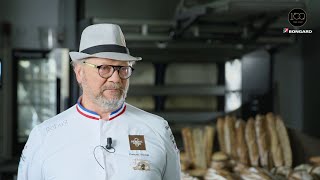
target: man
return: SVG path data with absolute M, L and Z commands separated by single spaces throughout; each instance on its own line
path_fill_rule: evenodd
M 82 87 L 83 93 L 76 105 L 35 127 L 32 131 L 22 153 L 18 173 L 18 180 L 131 180 L 180 180 L 180 174 L 179 151 L 176 146 L 173 136 L 167 122 L 162 118 L 146 112 L 127 104 L 125 100 L 129 85 L 129 78 L 134 70 L 132 66 L 134 62 L 142 59 L 130 55 L 125 43 L 123 33 L 118 25 L 110 24 L 98 24 L 87 27 L 82 33 L 79 52 L 70 52 L 70 55 L 78 83 Z

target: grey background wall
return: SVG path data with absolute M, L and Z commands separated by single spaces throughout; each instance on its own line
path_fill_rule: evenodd
M 6 1 L 3 7 L 2 5 L 4 14 L 2 18 L 12 23 L 13 27 L 12 42 L 14 47 L 25 48 L 39 48 L 40 46 L 39 41 L 38 28 L 42 26 L 53 27 L 58 27 L 58 13 L 59 1 L 57 0 L 49 1 L 51 0 L 34 0 L 28 1 L 14 0 L 12 1 Z
M 157 19 L 166 20 L 173 19 L 176 6 L 180 0 L 165 0 L 159 1 L 141 0 L 137 1 L 125 0 L 107 0 L 109 1 L 101 0 L 85 0 L 85 7 L 86 11 L 84 16 L 87 18 L 93 17 L 110 18 L 119 18 L 142 19 L 148 20 Z
M 5 48 L 5 44 L 0 44 L 0 57 L 3 62 L 3 86 L 0 90 L 0 158 L 8 159 L 11 154 L 11 143 L 10 139 L 12 134 L 11 130 L 12 122 L 12 98 L 13 94 L 12 85 L 12 71 L 11 48 L 37 49 L 40 49 L 39 32 L 39 27 L 49 27 L 57 29 L 63 34 L 64 40 L 61 46 L 72 49 L 76 49 L 75 41 L 76 33 L 75 35 L 76 25 L 76 0 L 29 0 L 25 1 L 19 0 L 5 0 L 0 2 L 0 22 L 10 22 L 12 29 L 12 33 L 10 43 L 11 49 Z
M 303 47 L 302 46 L 303 70 L 303 85 L 302 83 L 303 91 L 303 112 L 304 110 L 303 117 L 303 127 L 304 131 L 312 135 L 316 135 L 320 137 L 319 131 L 320 123 L 319 117 L 320 97 L 320 82 L 319 78 L 320 66 L 320 28 L 318 28 L 312 36 L 308 36 L 303 39 L 302 43 Z
M 9 21 L 12 25 L 12 48 L 40 48 L 39 27 L 48 27 L 56 29 L 64 35 L 65 41 L 62 45 L 64 47 L 75 48 L 75 39 L 76 19 L 75 0 L 70 0 L 66 1 L 60 0 L 30 0 L 26 1 L 18 0 L 5 0 L 5 2 L 1 2 L 0 8 L 1 12 L 0 21 Z
M 274 97 L 275 95 L 274 105 L 275 111 L 279 114 L 281 114 L 288 127 L 299 129 L 302 130 L 303 116 L 303 62 L 301 52 L 301 44 L 297 44 L 292 47 L 287 47 L 281 51 L 275 54 L 274 59 L 273 71 L 274 81 L 273 83 L 274 87 Z
M 307 134 L 320 137 L 318 128 L 320 124 L 318 120 L 319 112 L 318 107 L 320 107 L 320 84 L 317 77 L 319 73 L 320 61 L 319 57 L 320 57 L 319 47 L 320 33 L 319 28 L 313 28 L 313 33 L 308 35 L 301 35 L 297 44 L 291 47 L 285 48 L 275 54 L 274 59 L 273 76 L 274 74 L 275 96 L 274 103 L 275 110 L 282 115 L 285 121 L 288 126 L 302 131 Z

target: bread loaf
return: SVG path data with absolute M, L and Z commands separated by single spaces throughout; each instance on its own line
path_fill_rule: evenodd
M 249 118 L 246 124 L 245 133 L 245 137 L 248 148 L 249 158 L 251 166 L 258 166 L 259 164 L 259 154 L 256 140 L 255 123 L 253 118 Z
M 317 180 L 319 180 L 320 178 L 320 166 L 314 166 L 311 171 L 310 174 Z
M 220 151 L 213 153 L 212 158 L 211 156 L 212 161 L 224 161 L 229 159 L 229 158 L 224 152 Z
M 314 167 L 309 164 L 301 164 L 297 166 L 292 170 L 297 171 L 307 171 L 309 174 L 312 170 L 313 168 Z
M 291 167 L 292 167 L 292 152 L 290 144 L 289 138 L 286 127 L 285 127 L 284 123 L 280 117 L 281 116 L 276 116 L 276 128 L 278 135 L 282 152 L 284 164 L 284 166 Z
M 212 156 L 212 159 L 210 167 L 214 169 L 231 169 L 231 165 L 229 159 L 229 157 L 224 152 L 220 151 L 219 152 L 215 152 Z
M 291 174 L 293 170 L 292 169 L 291 167 L 279 166 L 281 167 L 274 167 L 271 171 L 271 173 L 277 176 L 280 176 L 284 178 L 288 178 L 289 174 Z
M 310 163 L 316 166 L 320 166 L 320 156 L 313 156 L 309 158 Z
M 257 115 L 256 117 L 255 124 L 255 128 L 257 137 L 257 141 L 259 153 L 261 167 L 268 168 L 269 156 L 269 142 L 267 130 L 266 121 L 264 116 L 262 115 Z
M 296 170 L 298 171 L 294 171 L 289 175 L 288 180 L 314 180 L 314 179 L 307 171 L 301 170 Z
M 262 169 L 261 169 L 257 167 L 251 167 L 249 168 L 244 168 L 239 171 L 239 172 L 241 179 L 246 180 L 271 180 L 273 179 L 272 175 L 268 173 Z
M 189 170 L 186 172 L 192 176 L 197 177 L 202 177 L 206 174 L 207 170 L 208 169 L 192 169 L 190 170 Z
M 240 120 L 237 120 L 235 125 L 236 141 L 236 145 L 237 155 L 239 162 L 240 162 L 246 165 L 249 165 L 249 160 L 248 149 L 245 138 L 245 127 L 246 125 L 244 121 L 239 119 Z
M 271 153 L 271 157 L 273 161 L 273 164 L 277 167 L 283 166 L 283 156 L 277 131 L 276 130 L 275 118 L 273 114 L 274 113 L 268 113 L 266 116 L 268 133 L 270 138 L 270 145 Z
M 209 168 L 207 171 L 206 175 L 204 176 L 204 180 L 233 180 L 237 179 L 231 174 L 231 172 L 221 169 L 215 169 Z

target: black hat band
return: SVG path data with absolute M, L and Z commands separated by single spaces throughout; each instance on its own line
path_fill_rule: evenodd
M 85 49 L 81 51 L 80 52 L 88 54 L 94 54 L 104 52 L 111 52 L 122 53 L 130 55 L 129 50 L 129 49 L 123 46 L 115 45 L 98 45 L 96 46 L 95 46 Z

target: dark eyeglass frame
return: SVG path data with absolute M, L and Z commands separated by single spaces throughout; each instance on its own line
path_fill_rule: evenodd
M 119 71 L 118 72 L 119 77 L 124 80 L 129 78 L 132 74 L 134 70 L 134 68 L 130 66 L 121 66 L 105 65 L 97 65 L 89 63 L 85 61 L 83 61 L 83 64 L 85 64 L 91 67 L 98 69 L 98 72 L 99 76 L 106 79 L 111 77 L 115 71 Z M 100 69 L 103 67 L 107 67 L 105 66 L 112 67 L 112 72 L 109 77 L 105 77 L 100 74 Z M 119 72 L 122 68 L 127 68 L 131 69 L 131 74 L 127 77 L 125 78 L 121 77 L 120 73 Z

